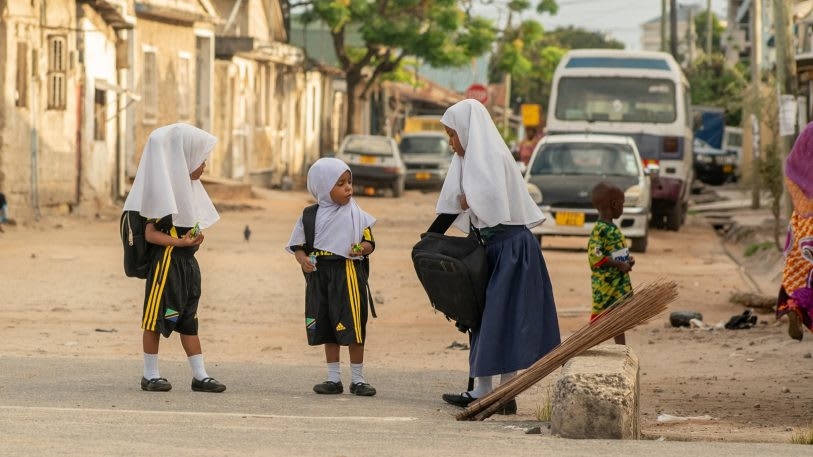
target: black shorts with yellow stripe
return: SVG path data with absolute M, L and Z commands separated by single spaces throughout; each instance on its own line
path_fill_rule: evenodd
M 368 273 L 360 260 L 347 259 L 340 256 L 319 256 L 316 270 L 308 275 L 306 290 L 306 308 L 305 317 L 306 331 L 309 345 L 317 345 L 332 343 L 341 345 L 364 344 L 366 337 L 366 326 L 368 315 Z
M 197 309 L 201 293 L 201 279 L 199 266 L 192 249 L 167 246 L 155 248 L 151 265 L 146 284 L 144 306 L 142 316 L 142 329 L 159 332 L 167 338 L 173 331 L 187 335 L 197 335 L 198 331 Z

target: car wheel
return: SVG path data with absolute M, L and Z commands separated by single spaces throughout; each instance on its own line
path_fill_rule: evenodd
M 678 231 L 681 226 L 683 217 L 683 205 L 679 202 L 675 202 L 667 209 L 665 225 L 666 229 L 672 231 Z
M 393 184 L 392 188 L 393 196 L 393 197 L 397 198 L 402 196 L 405 188 L 405 183 L 404 179 L 397 179 Z
M 648 233 L 643 236 L 644 237 L 639 237 L 631 238 L 631 243 L 630 250 L 633 252 L 643 253 L 647 251 L 646 250 L 648 245 Z

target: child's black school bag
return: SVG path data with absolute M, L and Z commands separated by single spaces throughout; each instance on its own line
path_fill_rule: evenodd
M 148 274 L 150 259 L 150 249 L 151 245 L 145 240 L 145 234 L 146 218 L 140 215 L 138 211 L 132 211 L 124 210 L 120 220 L 120 234 L 123 245 L 124 253 L 124 268 L 126 276 L 146 279 Z
M 489 278 L 485 249 L 476 231 L 472 229 L 467 237 L 449 236 L 443 234 L 455 217 L 447 218 L 448 223 L 441 222 L 442 218 L 450 215 L 440 215 L 428 232 L 421 235 L 421 239 L 412 249 L 412 259 L 416 273 L 430 300 L 431 305 L 446 316 L 450 320 L 455 321 L 457 328 L 461 331 L 478 328 L 481 322 L 485 301 L 486 288 Z

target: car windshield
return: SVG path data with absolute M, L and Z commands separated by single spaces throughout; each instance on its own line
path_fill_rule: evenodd
M 407 137 L 403 138 L 400 144 L 400 150 L 402 154 L 429 154 L 434 155 L 438 154 L 451 153 L 447 139 L 443 137 L 433 136 L 416 136 L 414 137 Z
M 623 144 L 583 142 L 581 143 L 550 143 L 543 145 L 537 154 L 530 171 L 532 175 L 598 175 L 639 176 L 639 165 L 634 152 L 630 146 Z
M 560 79 L 555 114 L 558 119 L 576 121 L 601 121 L 647 123 L 670 123 L 676 121 L 676 109 L 675 83 L 665 79 L 606 77 L 570 77 Z
M 388 138 L 384 137 L 359 137 L 349 139 L 345 145 L 343 151 L 344 154 L 355 155 L 366 155 L 389 156 L 393 156 L 394 154 L 391 144 Z

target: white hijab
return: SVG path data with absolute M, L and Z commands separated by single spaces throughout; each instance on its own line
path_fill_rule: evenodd
M 465 156 L 454 155 L 440 194 L 436 209 L 437 213 L 460 214 L 453 224 L 464 232 L 469 232 L 469 222 L 477 228 L 492 227 L 499 224 L 510 225 L 525 225 L 530 228 L 545 221 L 543 214 L 531 198 L 518 167 L 485 107 L 476 100 L 468 99 L 459 102 L 447 109 L 440 122 L 455 131 L 465 151 Z M 459 200 L 460 195 L 465 195 L 469 209 L 464 212 Z
M 208 157 L 217 141 L 216 137 L 189 124 L 177 123 L 158 128 L 151 133 L 144 148 L 134 182 L 125 202 L 124 209 L 137 211 L 146 218 L 157 219 L 172 215 L 173 225 L 177 227 L 193 227 L 197 222 L 201 229 L 208 228 L 218 220 L 219 216 L 200 180 L 191 180 L 190 173 L 198 168 Z
M 377 220 L 361 209 L 352 197 L 346 205 L 338 205 L 332 200 L 330 193 L 343 173 L 350 170 L 347 164 L 340 159 L 332 158 L 321 158 L 314 163 L 308 171 L 307 186 L 310 193 L 316 199 L 319 206 L 316 216 L 314 246 L 315 250 L 324 250 L 350 259 L 350 246 L 361 242 L 364 230 L 368 227 L 372 227 Z M 304 226 L 301 215 L 295 225 L 288 243 L 285 248 L 289 252 L 293 253 L 290 247 L 305 244 Z

